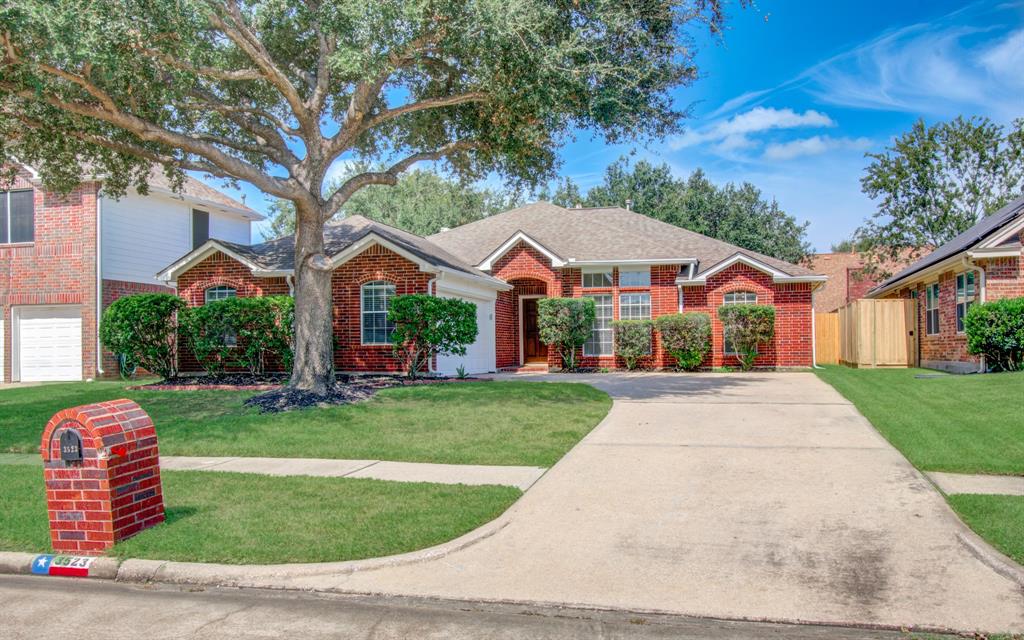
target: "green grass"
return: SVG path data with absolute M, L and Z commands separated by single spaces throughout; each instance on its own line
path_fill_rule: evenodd
M 965 523 L 1003 553 L 1024 565 L 1024 500 L 1023 496 L 956 494 L 947 496 L 947 500 Z
M 263 415 L 241 404 L 252 392 L 212 391 L 129 391 L 117 382 L 68 383 L 0 390 L 0 452 L 38 452 L 40 434 L 49 418 L 63 408 L 124 397 L 137 401 L 154 418 L 163 455 L 344 458 L 466 464 L 551 466 L 602 419 L 611 407 L 611 399 L 603 392 L 582 384 L 521 382 L 516 381 L 413 386 L 383 390 L 367 402 L 346 406 Z
M 474 486 L 392 482 L 364 479 L 290 477 L 275 477 L 246 474 L 195 472 L 164 472 L 163 479 L 168 521 L 114 546 L 109 556 L 236 564 L 339 561 L 384 556 L 428 547 L 457 537 L 497 517 L 522 494 L 517 488 L 498 486 Z M 0 550 L 39 552 L 50 551 L 45 494 L 40 467 L 25 465 L 3 465 L 0 474 Z
M 1024 411 L 1024 372 L 981 375 L 948 375 L 927 379 L 914 378 L 916 374 L 937 372 L 917 369 L 854 369 L 830 365 L 817 371 L 818 375 L 851 401 L 872 424 L 920 470 L 965 473 L 1024 475 L 1024 436 L 1022 430 Z

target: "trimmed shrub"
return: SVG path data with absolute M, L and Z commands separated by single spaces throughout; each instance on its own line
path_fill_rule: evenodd
M 627 368 L 632 371 L 638 367 L 641 359 L 652 354 L 652 335 L 653 323 L 649 320 L 619 320 L 612 323 L 614 335 L 616 355 L 622 358 Z
M 700 366 L 711 347 L 711 320 L 709 314 L 696 312 L 661 315 L 655 321 L 655 326 L 660 335 L 662 347 L 676 360 L 678 369 L 689 371 L 695 370 Z
M 294 300 L 288 296 L 266 296 L 264 297 L 228 298 L 189 309 L 182 317 L 182 330 L 198 362 L 210 375 L 218 375 L 230 367 L 241 367 L 255 375 L 264 373 L 271 358 L 276 358 L 286 371 L 291 369 L 294 328 Z
M 131 294 L 116 300 L 103 312 L 100 328 L 100 338 L 104 346 L 118 356 L 124 370 L 133 370 L 137 365 L 164 378 L 172 377 L 177 371 L 175 350 L 178 313 L 187 308 L 185 302 L 174 294 Z
M 750 304 L 732 304 L 719 306 L 718 315 L 723 324 L 723 335 L 732 343 L 743 371 L 752 370 L 759 345 L 772 341 L 774 334 L 775 310 L 773 306 Z
M 538 301 L 538 320 L 541 343 L 555 347 L 560 357 L 563 369 L 573 372 L 577 367 L 577 354 L 591 334 L 595 317 L 595 304 L 591 298 L 545 298 Z
M 475 342 L 478 332 L 475 304 L 460 299 L 439 297 L 421 294 L 395 296 L 391 300 L 387 318 L 396 326 L 391 338 L 394 355 L 411 378 L 415 378 L 420 371 L 426 368 L 434 356 L 439 354 L 466 355 L 466 346 Z
M 964 320 L 968 343 L 968 353 L 984 356 L 987 366 L 996 371 L 1016 371 L 1024 369 L 1024 297 L 975 304 L 971 305 Z

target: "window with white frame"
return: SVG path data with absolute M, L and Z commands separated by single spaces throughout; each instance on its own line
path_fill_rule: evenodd
M 584 271 L 582 275 L 582 285 L 584 289 L 593 288 L 608 288 L 612 287 L 612 272 L 610 268 L 609 270 L 591 271 Z
M 651 299 L 649 293 L 627 293 L 619 295 L 619 318 L 622 320 L 630 320 L 651 319 Z
M 749 291 L 735 291 L 727 293 L 723 296 L 723 304 L 727 305 L 740 304 L 757 304 L 757 294 Z M 723 336 L 723 353 L 727 356 L 735 356 L 739 354 L 732 343 L 729 335 L 726 332 Z
M 204 299 L 204 303 L 208 303 L 235 297 L 237 296 L 237 290 L 233 287 L 225 285 L 217 285 L 219 286 L 210 287 L 205 290 Z
M 937 282 L 926 287 L 926 303 L 925 307 L 926 315 L 926 333 L 930 335 L 939 334 L 939 294 L 940 290 Z
M 723 304 L 757 304 L 757 294 L 749 291 L 733 291 L 725 294 L 723 298 Z
M 361 341 L 363 345 L 389 344 L 395 328 L 394 324 L 388 320 L 389 300 L 395 296 L 395 285 L 386 281 L 370 281 L 361 286 Z
M 650 271 L 649 267 L 634 267 L 630 268 L 619 268 L 619 287 L 649 287 L 651 282 Z
M 964 320 L 970 306 L 975 302 L 976 296 L 976 274 L 973 270 L 956 275 L 956 316 L 957 332 L 961 333 L 965 331 Z
M 613 354 L 613 332 L 612 328 L 613 312 L 613 303 L 611 295 L 592 295 L 587 296 L 595 301 L 595 318 L 590 336 L 584 345 L 583 351 L 585 356 L 607 356 Z
M 15 243 L 28 243 L 34 241 L 34 193 L 32 189 L 26 190 L 8 191 L 0 192 L 0 244 Z

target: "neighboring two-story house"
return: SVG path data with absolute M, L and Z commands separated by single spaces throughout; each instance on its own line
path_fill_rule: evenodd
M 197 180 L 187 177 L 181 193 L 174 193 L 161 171 L 151 175 L 149 193 L 144 196 L 132 191 L 118 201 L 103 194 L 101 179 L 88 180 L 66 195 L 46 191 L 34 171 L 23 166 L 15 180 L 0 192 L 0 382 L 78 380 L 117 374 L 116 363 L 110 354 L 103 354 L 98 340 L 98 319 L 103 309 L 117 298 L 130 293 L 161 291 L 174 292 L 155 278 L 155 274 L 170 261 L 213 238 L 243 245 L 250 244 L 251 222 L 263 219 L 259 213 Z

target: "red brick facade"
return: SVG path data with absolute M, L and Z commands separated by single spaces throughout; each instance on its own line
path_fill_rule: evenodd
M 34 238 L 32 242 L 0 245 L 0 310 L 3 320 L 3 381 L 12 380 L 13 309 L 24 306 L 76 305 L 82 310 L 82 377 L 88 378 L 96 375 L 96 214 L 97 182 L 85 183 L 66 195 L 47 192 L 34 186 L 29 173 L 22 170 L 11 185 L 4 185 L 4 190 L 34 189 Z
M 556 269 L 551 267 L 549 258 L 522 242 L 496 261 L 491 274 L 515 286 L 513 291 L 499 293 L 496 309 L 497 368 L 513 368 L 522 365 L 520 345 L 520 297 L 528 295 L 579 297 L 586 295 L 611 295 L 614 320 L 619 318 L 619 296 L 623 293 L 650 293 L 652 317 L 679 312 L 679 291 L 675 283 L 679 268 L 674 265 L 651 266 L 651 287 L 619 287 L 619 269 L 614 268 L 612 287 L 583 289 L 581 268 Z M 775 284 L 771 276 L 749 266 L 738 264 L 713 275 L 704 286 L 683 287 L 684 310 L 708 313 L 712 318 L 713 340 L 712 351 L 704 363 L 705 368 L 738 365 L 737 358 L 723 354 L 722 327 L 716 316 L 725 294 L 734 291 L 752 291 L 758 295 L 758 303 L 773 305 L 776 310 L 776 339 L 760 351 L 755 367 L 810 367 L 812 356 L 812 332 L 811 283 Z M 648 368 L 673 367 L 673 359 L 661 348 L 655 331 L 652 355 L 640 364 Z M 625 366 L 617 356 L 585 357 L 580 353 L 581 366 L 619 368 Z M 549 349 L 548 366 L 559 366 L 557 354 Z
M 980 365 L 980 359 L 967 353 L 967 335 L 957 330 L 956 313 L 956 276 L 969 270 L 978 271 L 972 268 L 960 267 L 954 270 L 943 271 L 939 275 L 890 292 L 884 297 L 893 298 L 908 298 L 916 297 L 918 313 L 919 359 L 923 365 L 938 365 L 942 363 L 962 363 L 970 365 Z M 996 258 L 976 261 L 985 273 L 984 289 L 986 301 L 1024 296 L 1024 253 L 1017 257 Z M 939 320 L 939 332 L 927 333 L 926 288 L 937 282 L 939 286 L 938 313 Z M 975 302 L 980 301 L 981 281 L 979 273 L 977 277 Z

